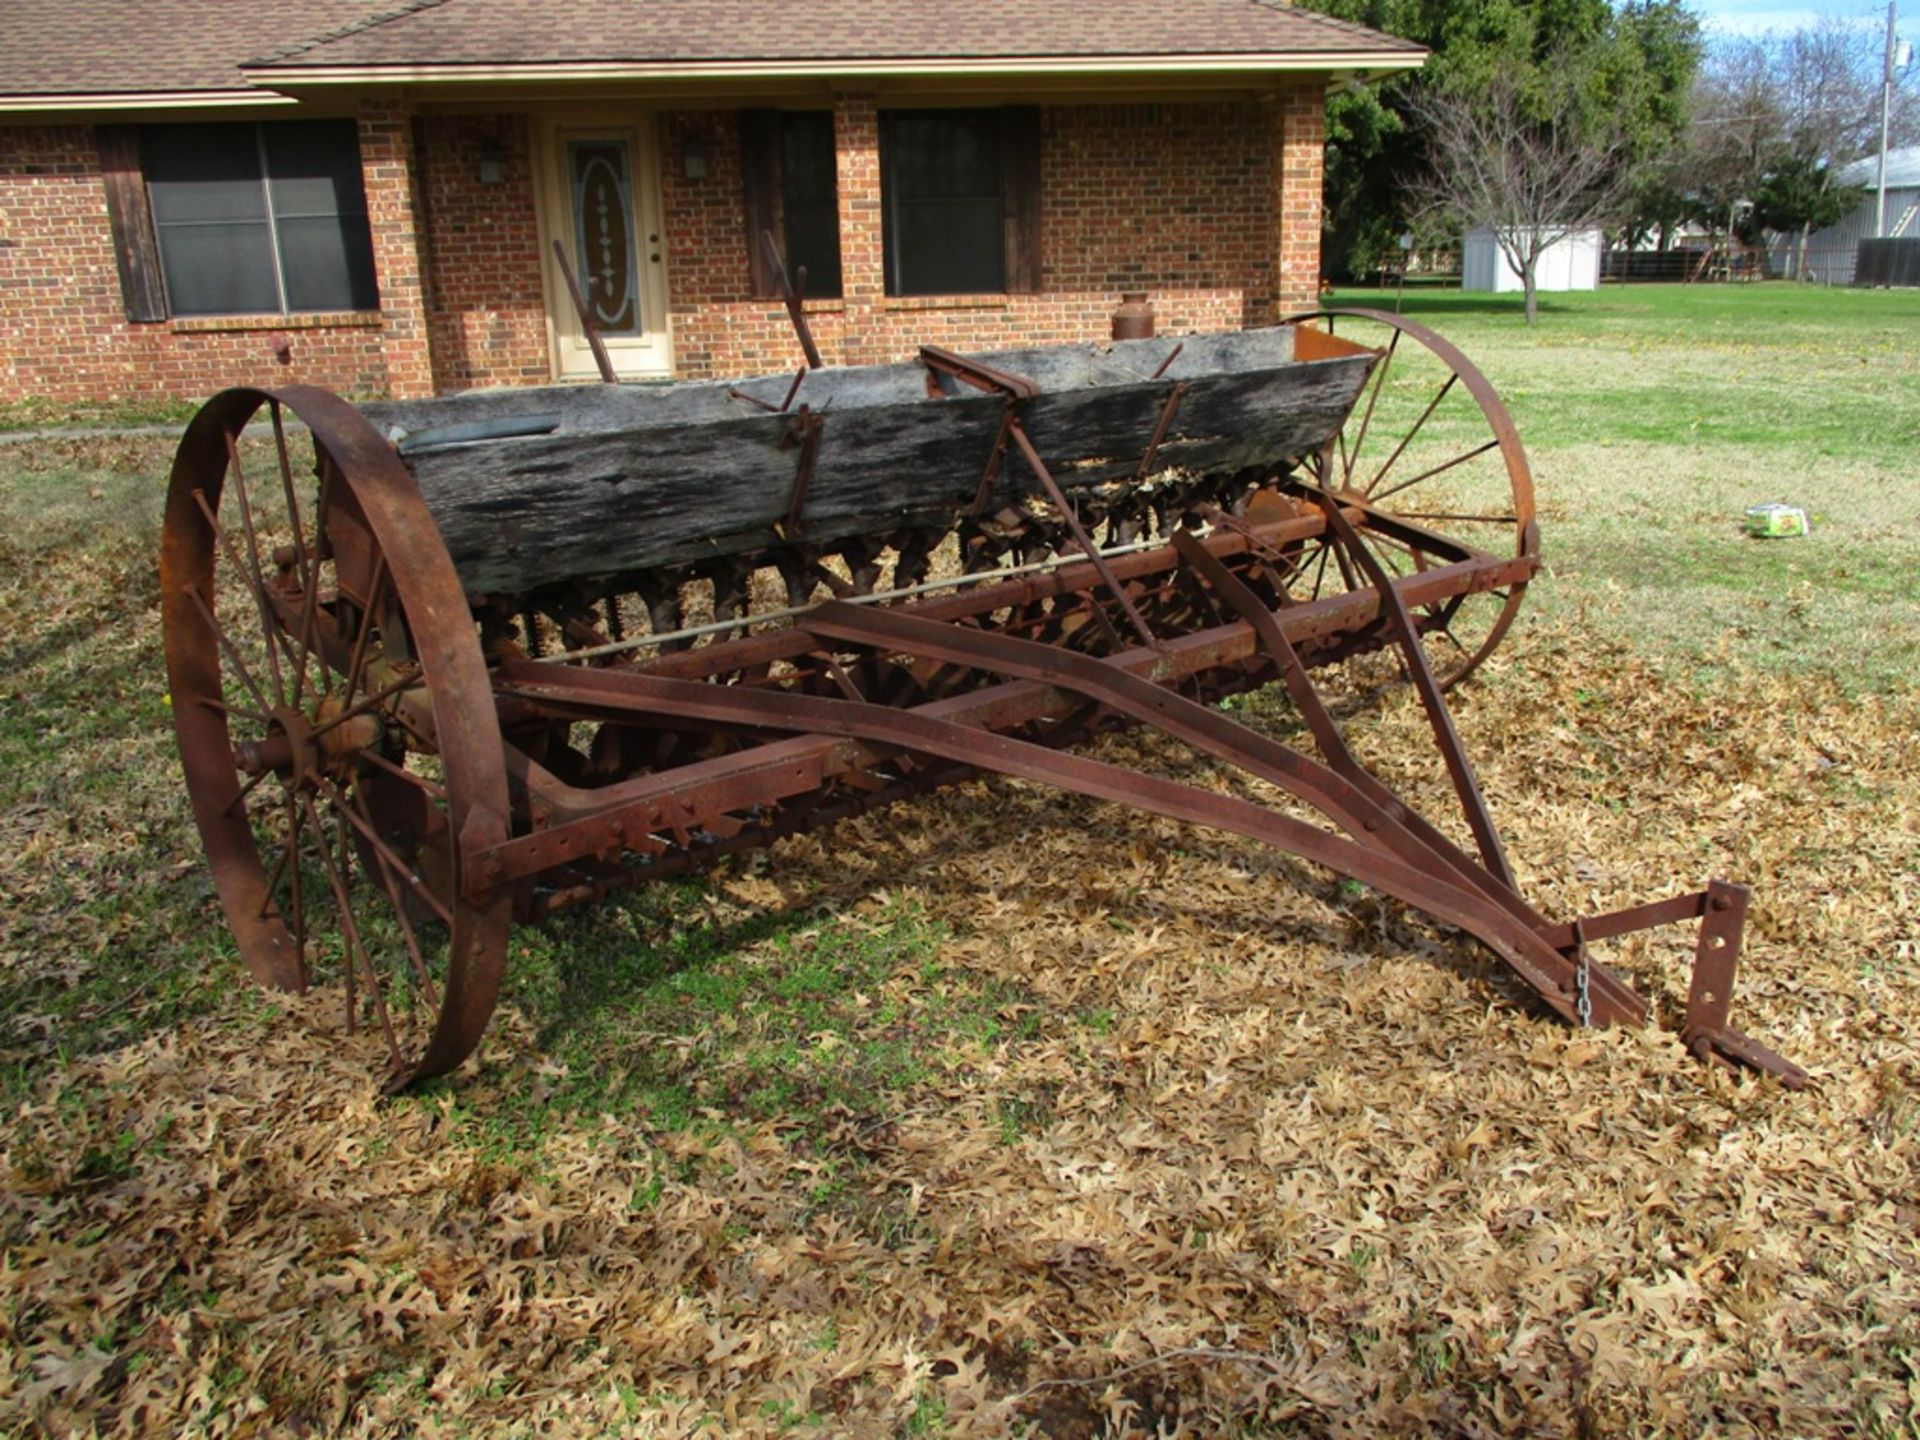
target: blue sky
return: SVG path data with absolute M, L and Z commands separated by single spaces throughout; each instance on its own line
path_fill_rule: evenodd
M 1713 34 L 1757 33 L 1768 30 L 1791 30 L 1812 24 L 1829 15 L 1878 29 L 1884 27 L 1885 4 L 1868 0 L 1760 0 L 1695 0 L 1693 7 Z M 1920 0 L 1899 0 L 1899 32 L 1909 39 L 1920 29 Z

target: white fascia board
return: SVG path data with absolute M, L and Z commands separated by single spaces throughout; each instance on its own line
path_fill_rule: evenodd
M 331 66 L 281 65 L 242 69 L 256 83 L 293 89 L 311 86 L 539 81 L 670 80 L 691 78 L 792 79 L 1055 75 L 1126 75 L 1243 74 L 1313 71 L 1371 72 L 1418 69 L 1426 59 L 1425 51 L 1296 53 L 1179 57 L 1027 57 L 947 60 L 843 61 L 544 62 L 497 64 L 426 64 Z
M 149 111 L 190 109 L 238 110 L 284 108 L 299 103 L 291 96 L 258 89 L 226 91 L 116 92 L 50 94 L 0 95 L 0 113 L 103 111 Z

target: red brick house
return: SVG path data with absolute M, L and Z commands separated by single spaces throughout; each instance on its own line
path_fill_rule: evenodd
M 409 395 L 594 374 L 552 248 L 572 257 L 622 377 L 698 376 L 788 367 L 797 355 L 760 233 L 809 270 L 807 311 L 829 363 L 898 359 L 927 339 L 996 346 L 1103 336 L 1121 289 L 1151 291 L 1163 330 L 1254 325 L 1312 301 L 1317 283 L 1325 93 L 1330 85 L 1419 65 L 1419 47 L 1270 0 L 977 0 L 951 7 L 895 0 L 817 0 L 804 6 L 677 0 L 11 0 L 0 9 L 0 401 L 193 397 L 230 383 L 308 381 L 359 394 Z

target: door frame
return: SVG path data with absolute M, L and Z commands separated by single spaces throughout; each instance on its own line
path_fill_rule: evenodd
M 571 181 L 564 148 L 569 139 L 622 137 L 632 141 L 632 194 L 635 212 L 629 219 L 635 228 L 642 316 L 656 323 L 640 337 L 602 336 L 617 376 L 622 380 L 661 379 L 673 375 L 673 352 L 656 111 L 634 107 L 601 106 L 590 109 L 556 109 L 533 116 L 533 169 L 540 265 L 550 371 L 555 382 L 597 381 L 599 374 L 553 252 L 553 240 L 560 239 L 571 257 L 577 250 L 572 224 Z

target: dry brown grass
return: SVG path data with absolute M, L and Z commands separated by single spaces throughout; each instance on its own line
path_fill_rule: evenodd
M 811 1433 L 874 1435 L 1737 1433 L 1911 1436 L 1920 1424 L 1920 997 L 1920 763 L 1913 742 L 1920 704 L 1737 670 L 1723 687 L 1685 691 L 1593 629 L 1532 628 L 1459 700 L 1460 719 L 1529 892 L 1556 914 L 1606 908 L 1727 875 L 1758 891 L 1736 1020 L 1814 1072 L 1805 1094 L 1693 1064 L 1668 1032 L 1576 1034 L 1526 1004 L 1477 948 L 1302 864 L 1229 840 L 1015 784 L 982 784 L 783 847 L 717 875 L 706 904 L 718 922 L 784 912 L 798 927 L 884 928 L 911 911 L 943 935 L 939 969 L 904 963 L 849 1002 L 872 1026 L 794 1038 L 801 1049 L 925 1034 L 924 1073 L 865 1110 L 782 1114 L 752 1124 L 716 1105 L 687 1125 L 570 1110 L 529 1143 L 506 1143 L 485 1117 L 566 1084 L 527 1016 L 509 1011 L 458 1086 L 397 1104 L 376 1100 L 377 1040 L 340 1034 L 337 996 L 269 1005 L 240 994 L 205 1016 L 47 1075 L 0 1135 L 0 1423 L 57 1434 L 636 1435 Z M 1431 814 L 1446 811 L 1445 783 L 1415 704 L 1397 691 L 1360 707 L 1349 728 L 1367 756 Z M 1672 1022 L 1692 938 L 1678 930 L 1618 946 L 1611 954 Z M 1002 1026 L 970 1035 L 927 1023 L 963 979 L 999 982 Z M 1173 749 L 1124 738 L 1114 748 L 1155 767 L 1205 774 Z M 620 1038 L 634 1056 L 692 1042 L 642 1027 Z M 739 963 L 775 966 L 776 943 L 751 941 Z

